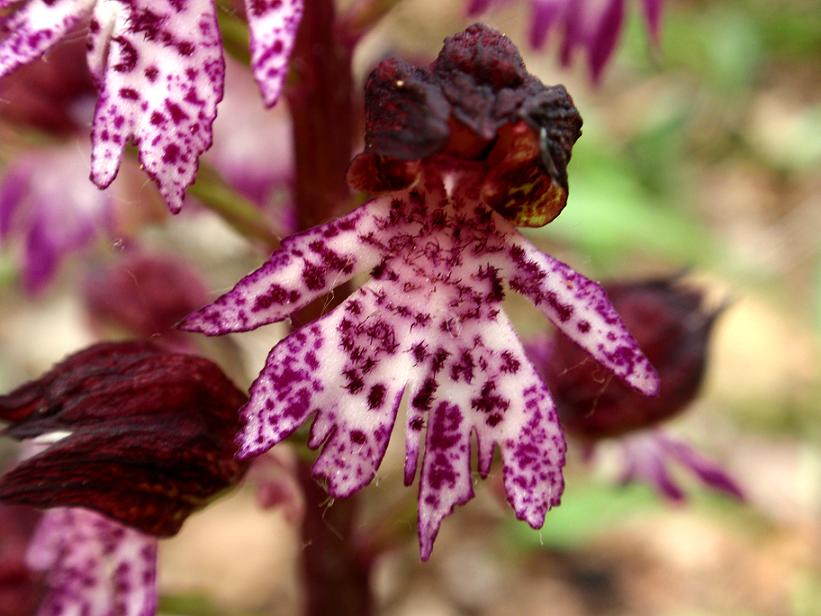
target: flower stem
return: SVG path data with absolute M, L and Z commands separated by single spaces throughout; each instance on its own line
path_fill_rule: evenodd
M 277 248 L 280 242 L 276 234 L 272 231 L 270 223 L 256 206 L 252 202 L 240 195 L 224 181 L 220 177 L 215 171 L 201 164 L 195 183 L 189 189 L 189 194 L 198 199 L 203 206 L 219 215 L 228 224 L 244 237 L 250 240 L 261 241 L 268 248 L 272 250 Z
M 369 579 L 371 568 L 371 560 L 364 556 L 353 539 L 356 529 L 357 499 L 353 497 L 337 501 L 331 501 L 324 489 L 313 480 L 309 461 L 298 460 L 298 478 L 304 492 L 306 506 L 302 529 L 303 549 L 302 568 L 303 568 L 306 616 L 324 616 L 330 614 L 337 616 L 368 616 L 373 613 Z
M 350 208 L 353 199 L 346 181 L 346 171 L 352 152 L 355 125 L 351 48 L 340 39 L 333 0 L 313 0 L 305 3 L 305 10 L 291 61 L 291 72 L 285 91 L 292 118 L 295 153 L 295 194 L 297 223 L 300 230 L 315 226 Z M 355 496 L 329 504 L 328 494 L 312 479 L 309 461 L 300 460 L 298 478 L 307 500 L 302 532 L 304 547 L 301 553 L 306 615 L 367 616 L 373 612 L 370 582 L 371 561 L 362 555 L 355 541 L 357 500 Z M 327 310 L 338 304 L 347 296 L 349 289 L 339 288 L 331 295 L 314 302 L 294 315 L 294 326 L 317 319 Z

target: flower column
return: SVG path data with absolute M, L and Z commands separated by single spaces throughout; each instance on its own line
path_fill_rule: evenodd
M 353 105 L 352 49 L 340 42 L 333 0 L 313 0 L 307 2 L 291 61 L 291 81 L 287 84 L 285 92 L 292 117 L 296 167 L 295 198 L 298 229 L 302 230 L 326 222 L 351 202 L 351 194 L 346 181 L 346 170 L 352 154 L 355 119 Z M 356 497 L 336 501 L 331 507 L 324 507 L 329 495 L 312 479 L 309 461 L 300 461 L 299 478 L 307 501 L 302 531 L 304 547 L 301 552 L 306 615 L 330 614 L 366 616 L 372 612 L 369 580 L 370 565 L 357 550 L 355 529 Z M 295 326 L 311 322 L 343 300 L 348 293 L 338 291 L 335 295 L 307 306 L 294 316 Z

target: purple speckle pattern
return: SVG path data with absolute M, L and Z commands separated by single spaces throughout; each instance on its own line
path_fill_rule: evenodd
M 44 514 L 30 544 L 27 556 L 27 564 L 32 570 L 45 572 L 48 590 L 37 616 L 154 616 L 157 605 L 156 580 L 157 540 L 121 525 L 91 511 L 74 508 L 58 508 L 49 510 Z
M 277 102 L 287 73 L 289 57 L 293 49 L 299 24 L 303 13 L 303 0 L 245 0 L 247 17 L 251 36 L 250 45 L 253 72 L 262 94 L 265 104 L 270 107 Z
M 502 269 L 509 281 L 510 287 L 526 296 L 565 334 L 630 386 L 647 395 L 657 395 L 659 383 L 657 373 L 639 348 L 635 340 L 625 327 L 601 286 L 579 274 L 567 265 L 540 251 L 526 241 L 511 242 L 506 253 Z
M 650 485 L 662 496 L 670 501 L 677 502 L 685 500 L 686 495 L 669 468 L 672 463 L 677 463 L 683 468 L 689 471 L 704 485 L 738 500 L 744 500 L 744 493 L 736 481 L 716 463 L 706 458 L 696 451 L 688 444 L 657 430 L 650 430 L 619 438 L 617 442 L 621 449 L 625 463 L 621 478 L 622 483 L 641 482 Z
M 3 77 L 15 69 L 37 58 L 52 46 L 71 28 L 92 9 L 95 0 L 31 0 L 7 17 L 0 17 L 0 77 Z M 0 8 L 12 3 L 0 1 Z
M 379 197 L 345 217 L 288 239 L 269 261 L 217 301 L 187 318 L 183 327 L 213 335 L 245 330 L 284 318 L 361 270 L 372 268 L 370 279 L 335 310 L 288 336 L 273 349 L 262 372 L 252 386 L 249 403 L 240 411 L 246 426 L 239 439 L 241 457 L 257 456 L 288 436 L 312 415 L 311 447 L 324 446 L 314 469 L 334 497 L 346 496 L 371 481 L 384 454 L 403 392 L 408 391 L 405 480 L 410 485 L 421 461 L 418 526 L 422 557 L 427 559 L 443 517 L 472 497 L 471 444 L 475 434 L 479 474 L 488 475 L 495 447 L 501 447 L 506 493 L 518 517 L 539 528 L 548 509 L 560 501 L 565 443 L 549 393 L 528 360 L 502 307 L 504 280 L 533 299 L 558 326 L 576 330 L 575 340 L 605 358 L 605 363 L 626 380 L 644 371 L 648 390 L 653 387 L 651 370 L 598 286 L 535 250 L 510 223 L 480 200 L 481 171 L 430 168 L 411 188 Z M 591 325 L 583 333 L 577 325 L 583 320 Z
M 92 180 L 101 188 L 107 187 L 116 176 L 123 149 L 130 137 L 136 142 L 142 165 L 158 186 L 170 210 L 176 213 L 181 207 L 185 189 L 194 181 L 199 155 L 210 147 L 217 103 L 222 99 L 225 67 L 213 3 L 209 0 L 108 0 L 102 4 L 117 7 L 105 13 L 106 22 L 99 22 L 101 11 L 96 11 L 91 31 L 98 29 L 111 34 L 100 95 L 98 99 L 92 134 Z M 97 46 L 108 39 L 92 37 L 89 52 L 93 71 L 100 55 Z
M 230 293 L 224 295 L 212 304 L 188 316 L 181 324 L 182 329 L 212 335 L 251 330 L 263 325 L 283 320 L 303 306 L 350 279 L 354 274 L 375 266 L 380 260 L 379 224 L 389 210 L 391 198 L 383 197 L 367 203 L 350 214 L 329 223 L 288 237 L 264 265 L 241 280 Z

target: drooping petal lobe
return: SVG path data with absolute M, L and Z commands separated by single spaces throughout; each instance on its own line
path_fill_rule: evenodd
M 658 376 L 619 317 L 601 286 L 578 273 L 562 262 L 540 251 L 527 242 L 520 241 L 513 244 L 508 251 L 505 259 L 511 288 L 526 296 L 566 335 L 582 347 L 603 365 L 628 384 L 645 394 L 652 395 L 658 391 Z
M 736 481 L 716 463 L 706 458 L 686 443 L 659 431 L 649 430 L 619 439 L 618 443 L 621 447 L 624 456 L 625 464 L 621 479 L 624 483 L 637 481 L 644 482 L 657 490 L 659 494 L 672 501 L 681 501 L 686 498 L 686 494 L 674 477 L 669 467 L 674 462 L 693 474 L 704 485 L 738 500 L 744 500 L 744 492 Z
M 92 9 L 95 0 L 31 0 L 11 15 L 4 18 L 0 17 L 0 78 L 22 65 L 27 63 L 43 54 L 51 47 L 88 12 Z M 1 8 L 10 3 L 0 4 Z
M 251 388 L 251 400 L 241 413 L 246 424 L 239 453 L 243 457 L 261 453 L 289 435 L 312 413 L 316 413 L 309 443 L 311 447 L 325 446 L 314 467 L 314 475 L 326 481 L 330 493 L 338 497 L 347 496 L 371 481 L 385 452 L 407 378 L 406 356 L 401 355 L 398 341 L 400 333 L 390 315 L 382 315 L 379 289 L 369 284 L 325 317 L 280 342 L 271 352 L 265 368 Z
M 154 616 L 157 605 L 156 576 L 157 540 L 108 519 L 92 511 L 72 508 L 57 508 L 45 513 L 32 539 L 27 556 L 28 566 L 34 570 L 45 572 L 48 591 L 38 614 L 53 616 L 108 616 L 115 614 L 122 616 Z
M 476 435 L 478 471 L 485 478 L 490 471 L 494 447 L 501 448 L 507 497 L 518 517 L 539 528 L 548 509 L 558 503 L 563 489 L 562 471 L 566 447 L 550 396 L 529 362 L 509 321 L 494 302 L 485 314 L 478 304 L 488 299 L 477 296 L 478 318 L 463 321 L 459 337 L 449 333 L 424 332 L 424 339 L 435 341 L 416 389 L 410 401 L 408 440 L 427 423 L 427 429 L 419 492 L 419 535 L 422 558 L 427 559 L 442 520 L 458 505 L 465 503 L 473 496 L 471 469 L 471 434 Z M 441 306 L 443 315 L 446 311 L 452 301 Z
M 200 154 L 210 146 L 212 138 L 211 128 L 216 115 L 216 107 L 223 94 L 224 64 L 214 5 L 210 0 L 132 0 L 118 5 L 113 15 L 112 35 L 105 66 L 103 85 L 97 105 L 92 134 L 92 180 L 101 188 L 108 186 L 116 176 L 123 150 L 130 137 L 137 145 L 141 162 L 158 187 L 172 213 L 179 211 L 186 188 L 193 182 Z M 100 23 L 99 27 L 105 29 L 108 24 Z
M 319 226 L 288 238 L 264 265 L 238 282 L 233 289 L 211 304 L 188 316 L 180 325 L 182 329 L 213 335 L 250 330 L 260 326 L 282 320 L 311 301 L 350 279 L 355 274 L 375 265 L 378 261 L 381 238 L 378 233 L 379 227 L 389 222 L 391 198 L 383 197 L 374 200 L 343 217 L 325 225 Z
M 273 106 L 278 100 L 288 69 L 288 61 L 294 46 L 303 11 L 303 0 L 246 0 L 246 10 L 251 36 L 250 42 L 253 72 L 267 106 Z

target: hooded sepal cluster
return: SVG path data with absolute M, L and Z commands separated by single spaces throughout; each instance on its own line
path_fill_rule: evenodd
M 150 535 L 169 536 L 177 532 L 187 516 L 240 479 L 248 466 L 234 459 L 233 437 L 239 426 L 237 411 L 247 399 L 213 362 L 194 356 L 167 352 L 144 342 L 101 343 L 70 356 L 41 377 L 0 398 L 0 418 L 10 423 L 3 433 L 18 440 L 45 445 L 45 449 L 22 461 L 0 479 L 0 499 L 6 502 L 41 507 L 82 507 L 95 510 Z
M 408 187 L 420 177 L 423 167 L 435 158 L 448 157 L 483 167 L 486 173 L 479 187 L 483 201 L 518 226 L 541 227 L 557 217 L 566 204 L 568 191 L 567 169 L 573 145 L 581 133 L 581 118 L 564 86 L 546 86 L 527 71 L 517 49 L 506 37 L 482 24 L 476 24 L 446 40 L 438 58 L 428 67 L 416 67 L 392 57 L 380 63 L 369 76 L 365 88 L 365 150 L 353 160 L 347 176 L 353 188 L 374 194 Z

